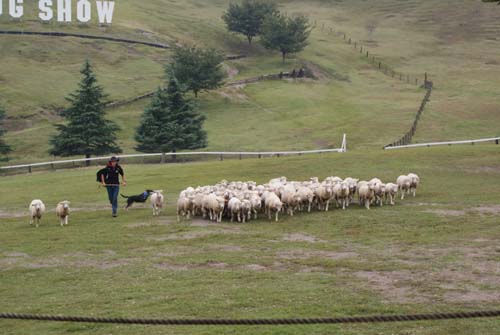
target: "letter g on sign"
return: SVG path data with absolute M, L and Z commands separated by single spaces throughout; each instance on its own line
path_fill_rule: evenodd
M 23 5 L 22 7 L 23 1 L 24 0 L 9 0 L 9 13 L 12 18 L 20 18 L 23 16 L 24 12 Z

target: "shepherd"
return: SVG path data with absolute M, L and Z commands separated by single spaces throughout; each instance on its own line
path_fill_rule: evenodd
M 114 156 L 110 158 L 110 159 L 106 167 L 98 171 L 97 176 L 100 183 L 107 189 L 109 201 L 112 207 L 112 216 L 117 218 L 118 202 L 118 197 L 120 190 L 120 185 L 126 186 L 126 180 L 123 168 L 118 164 L 120 159 Z M 121 176 L 122 181 L 120 184 L 120 177 Z

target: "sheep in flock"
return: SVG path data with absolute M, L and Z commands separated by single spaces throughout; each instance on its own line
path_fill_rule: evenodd
M 44 204 L 41 200 L 37 199 L 36 199 L 31 202 L 29 207 L 30 215 L 30 225 L 31 225 L 35 222 L 37 228 L 38 228 L 41 221 L 42 215 L 45 213 L 46 209 Z
M 62 201 L 57 204 L 56 209 L 55 211 L 58 218 L 59 218 L 61 227 L 65 225 L 68 225 L 68 221 L 70 213 L 70 206 L 69 208 L 70 202 L 68 201 Z

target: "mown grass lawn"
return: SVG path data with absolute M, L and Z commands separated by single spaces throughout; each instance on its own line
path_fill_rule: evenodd
M 166 189 L 167 209 L 159 218 L 153 218 L 149 208 L 139 206 L 112 219 L 107 206 L 104 191 L 98 191 L 94 181 L 96 168 L 0 177 L 0 292 L 2 311 L 58 314 L 141 317 L 223 318 L 317 317 L 449 311 L 497 308 L 499 299 L 499 208 L 500 188 L 497 182 L 500 171 L 498 146 L 481 145 L 404 151 L 362 151 L 328 155 L 266 159 L 232 160 L 170 165 L 125 165 L 130 185 L 121 192 L 132 195 L 150 187 Z M 282 218 L 278 224 L 262 218 L 247 224 L 213 224 L 199 219 L 177 223 L 173 212 L 177 193 L 185 187 L 217 183 L 220 179 L 265 181 L 282 174 L 297 180 L 333 175 L 394 180 L 400 173 L 417 172 L 423 179 L 417 196 L 391 207 L 375 208 L 368 211 L 355 206 L 345 211 L 317 212 Z M 336 332 L 357 334 L 495 334 L 500 325 L 498 319 L 473 320 L 379 325 L 245 328 L 241 327 L 129 327 L 106 325 L 64 324 L 0 321 L 0 332 L 7 334 L 135 334 L 140 333 L 163 334 L 330 334 Z M 32 198 L 42 198 L 50 209 L 39 229 L 29 227 L 25 211 Z M 69 227 L 60 228 L 52 211 L 56 201 L 71 199 L 74 210 Z

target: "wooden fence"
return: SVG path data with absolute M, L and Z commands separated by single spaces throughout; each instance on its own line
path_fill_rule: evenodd
M 500 139 L 500 137 L 496 137 L 494 138 L 490 138 L 471 140 L 448 141 L 442 142 L 437 142 L 423 143 L 403 145 L 392 146 L 388 146 L 383 149 L 388 150 L 410 148 L 427 147 L 448 145 L 449 146 L 454 145 L 458 145 L 469 144 L 473 145 L 477 143 L 481 143 L 494 142 L 498 146 Z
M 380 58 L 371 52 L 367 46 L 355 40 L 345 32 L 334 27 L 328 27 L 323 23 L 320 27 L 321 31 L 328 34 L 333 34 L 338 37 L 342 38 L 344 42 L 351 46 L 363 57 L 378 70 L 384 74 L 405 83 L 416 85 L 419 85 L 424 88 L 428 88 L 427 74 L 426 72 L 423 79 L 412 75 L 395 70 L 394 68 L 387 64 Z M 317 27 L 317 21 L 314 21 L 314 26 Z
M 224 85 L 226 87 L 236 86 L 241 85 L 259 82 L 259 81 L 272 80 L 279 80 L 285 78 L 289 78 L 293 77 L 292 72 L 282 72 L 277 74 L 267 74 L 256 77 L 253 77 L 230 82 Z M 111 102 L 105 105 L 106 107 L 111 108 L 115 108 L 130 104 L 144 99 L 152 97 L 156 91 L 152 91 L 132 98 L 121 100 Z
M 429 85 L 428 83 L 428 88 L 426 94 L 423 99 L 417 113 L 413 123 L 409 131 L 403 135 L 400 139 L 390 144 L 385 146 L 384 149 L 391 147 L 406 145 L 410 144 L 416 132 L 418 124 L 422 114 L 425 109 L 427 103 L 429 102 L 433 87 L 432 83 L 431 81 Z

